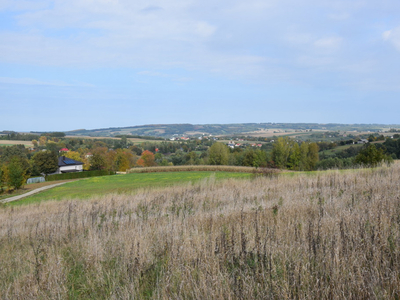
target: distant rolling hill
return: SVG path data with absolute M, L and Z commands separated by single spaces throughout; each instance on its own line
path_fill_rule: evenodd
M 246 135 L 271 136 L 275 133 L 292 132 L 296 132 L 309 130 L 342 131 L 366 131 L 377 132 L 381 130 L 387 130 L 391 128 L 400 128 L 400 125 L 366 124 L 338 124 L 332 123 L 328 124 L 308 123 L 238 123 L 236 124 L 158 124 L 144 125 L 125 127 L 116 127 L 90 130 L 82 129 L 65 132 L 69 136 L 111 137 L 119 135 L 133 135 L 146 136 L 163 137 L 167 138 L 176 135 L 196 136 L 205 135 L 221 136 L 222 135 Z

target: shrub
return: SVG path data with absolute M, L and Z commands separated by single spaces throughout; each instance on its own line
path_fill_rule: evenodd
M 63 180 L 74 179 L 92 177 L 99 176 L 114 175 L 115 173 L 114 171 L 102 170 L 95 170 L 97 171 L 78 172 L 70 173 L 58 174 L 50 175 L 46 176 L 46 181 L 52 181 Z

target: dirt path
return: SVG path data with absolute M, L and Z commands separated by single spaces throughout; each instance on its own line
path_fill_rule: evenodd
M 61 182 L 63 183 L 59 183 L 45 186 L 38 188 L 26 193 L 16 196 L 8 198 L 5 199 L 0 201 L 2 203 L 6 203 L 18 200 L 32 195 L 48 189 L 65 184 L 66 182 Z

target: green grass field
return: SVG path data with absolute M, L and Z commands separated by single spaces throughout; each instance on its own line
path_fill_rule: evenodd
M 335 154 L 336 153 L 347 149 L 351 147 L 358 148 L 362 147 L 365 145 L 363 144 L 351 144 L 347 145 L 339 146 L 333 149 L 327 150 L 320 152 L 328 156 L 334 156 Z
M 28 204 L 53 199 L 57 200 L 66 199 L 86 199 L 98 195 L 102 195 L 114 193 L 128 193 L 141 188 L 170 186 L 185 183 L 198 181 L 202 179 L 208 178 L 214 174 L 216 180 L 232 178 L 250 178 L 251 173 L 210 172 L 192 172 L 178 172 L 148 173 L 140 174 L 134 173 L 130 174 L 89 178 L 69 183 L 14 202 L 6 205 L 13 205 Z

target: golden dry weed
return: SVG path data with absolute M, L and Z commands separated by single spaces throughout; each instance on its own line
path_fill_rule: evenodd
M 132 195 L 107 195 L 89 200 L 58 201 L 0 209 L 0 298 L 5 299 L 399 299 L 400 293 L 400 165 L 388 168 L 358 170 L 345 173 L 334 172 L 309 175 L 259 177 L 249 180 L 228 180 L 220 182 L 210 179 L 185 186 L 143 190 Z

